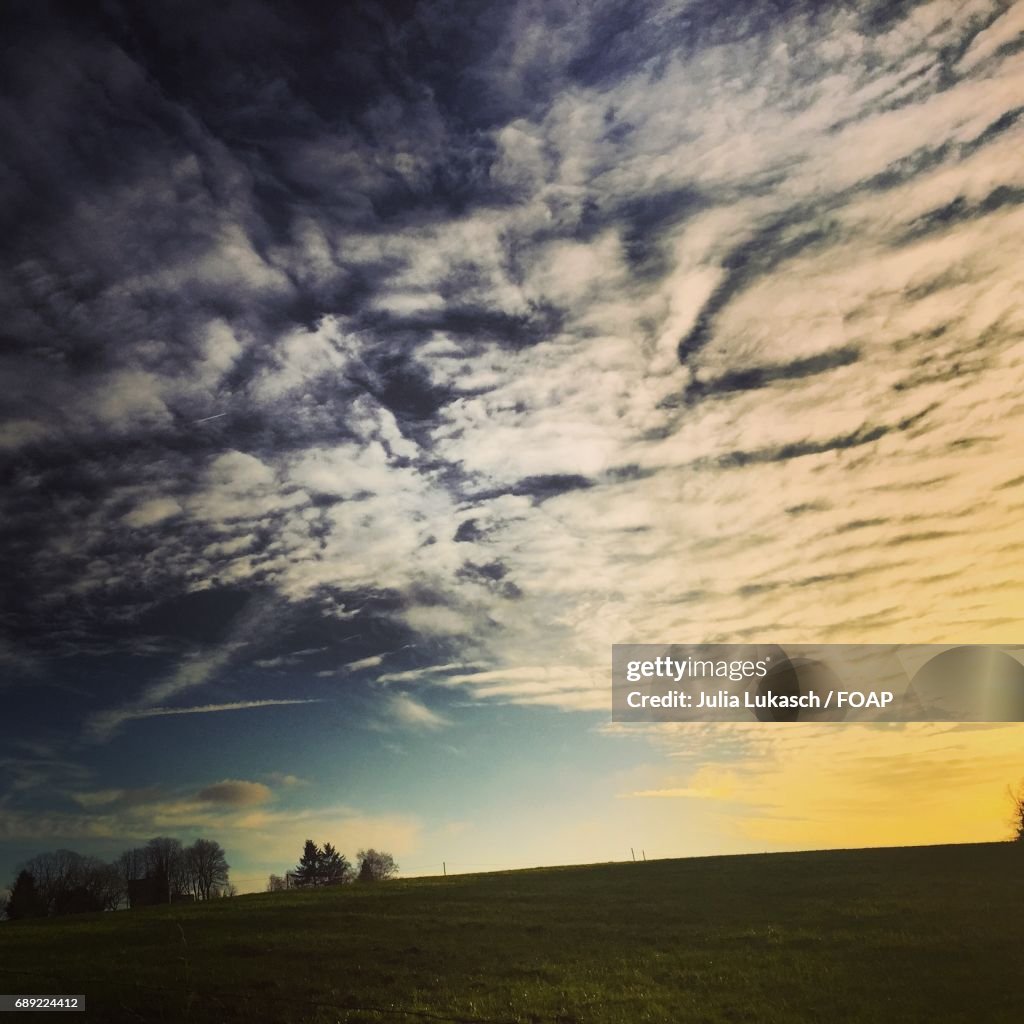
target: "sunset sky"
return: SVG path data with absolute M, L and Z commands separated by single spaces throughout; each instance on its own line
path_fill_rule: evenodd
M 771 850 L 993 840 L 1009 836 L 1007 786 L 1024 777 L 1024 725 L 612 725 L 611 643 L 1020 643 L 1024 603 L 1024 288 L 1024 4 L 1000 2 L 422 2 L 315 5 L 102 2 L 5 4 L 0 82 L 0 403 L 0 528 L 4 573 L 0 644 L 0 887 L 28 855 L 62 846 L 110 857 L 157 834 L 219 839 L 242 892 L 295 864 L 305 838 L 391 850 L 405 874 L 623 859 Z

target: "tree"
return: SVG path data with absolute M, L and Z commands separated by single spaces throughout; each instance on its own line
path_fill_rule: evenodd
M 102 905 L 103 910 L 117 910 L 124 904 L 126 892 L 116 863 L 109 863 L 99 862 L 93 873 L 93 890 Z
M 119 873 L 114 865 L 106 863 L 94 857 L 75 854 L 63 883 L 53 896 L 50 912 L 56 915 L 113 910 L 121 904 L 122 892 Z
M 43 913 L 48 916 L 57 913 L 58 907 L 63 901 L 63 894 L 74 885 L 77 865 L 80 855 L 71 850 L 60 850 L 38 854 L 24 863 L 21 867 L 32 876 L 36 890 L 44 908 Z
M 1009 795 L 1013 806 L 1012 827 L 1014 830 L 1013 841 L 1024 842 L 1024 782 L 1022 782 L 1016 791 L 1009 789 Z
M 361 850 L 357 853 L 358 867 L 358 877 L 360 881 L 380 881 L 390 879 L 396 876 L 398 872 L 398 866 L 391 855 L 382 851 L 371 849 Z
M 209 900 L 214 890 L 227 887 L 229 866 L 227 862 L 225 853 L 219 843 L 211 840 L 198 839 L 183 851 L 185 871 L 189 886 L 196 900 Z
M 325 843 L 321 853 L 321 868 L 320 872 L 322 885 L 331 885 L 344 884 L 350 882 L 354 875 L 351 865 L 345 856 L 341 854 L 329 843 Z
M 137 893 L 140 882 L 146 878 L 147 862 L 146 851 L 144 847 L 136 847 L 123 851 L 114 863 L 118 873 L 122 891 L 122 899 L 130 908 L 133 904 L 133 896 Z
M 303 853 L 297 866 L 293 873 L 296 887 L 318 887 L 321 883 L 321 874 L 323 851 L 310 839 L 306 839 L 304 846 Z
M 131 881 L 141 879 L 145 877 L 147 866 L 147 859 L 145 847 L 136 847 L 123 851 L 115 862 L 122 879 L 126 884 Z
M 91 856 L 84 856 L 74 851 L 61 849 L 36 855 L 24 864 L 23 868 L 33 877 L 38 895 L 47 915 L 58 915 L 114 909 L 120 905 L 123 891 L 118 871 L 111 865 Z
M 288 888 L 286 878 L 271 873 L 266 886 L 266 892 L 273 892 L 284 891 Z
M 18 875 L 12 888 L 11 893 L 6 905 L 6 914 L 9 920 L 16 920 L 46 915 L 46 908 L 45 903 L 37 888 L 35 879 L 31 872 L 23 869 Z
M 174 896 L 184 894 L 187 890 L 187 879 L 182 844 L 178 839 L 167 837 L 156 837 L 148 842 L 145 848 L 146 858 L 146 877 L 152 881 L 157 901 L 170 903 Z

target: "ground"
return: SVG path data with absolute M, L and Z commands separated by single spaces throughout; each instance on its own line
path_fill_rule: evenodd
M 1024 843 L 664 860 L 351 885 L 337 890 L 243 896 L 201 904 L 0 925 L 0 992 L 85 994 L 88 1020 L 163 1022 L 279 1021 L 283 1024 L 430 1020 L 520 1024 L 631 1024 L 662 1022 L 993 1022 L 1024 1019 Z

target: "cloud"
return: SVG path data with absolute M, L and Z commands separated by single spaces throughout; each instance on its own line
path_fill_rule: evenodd
M 629 777 L 622 795 L 628 799 L 697 801 L 714 819 L 714 827 L 724 841 L 730 838 L 746 849 L 822 849 L 847 845 L 886 846 L 957 842 L 998 841 L 1007 837 L 1005 798 L 1007 784 L 1019 775 L 1016 756 L 1021 731 L 1016 724 L 986 725 L 979 729 L 950 731 L 949 724 L 861 726 L 802 726 L 785 730 L 763 730 L 755 722 L 728 725 L 658 726 L 643 732 L 668 759 L 641 767 Z M 936 788 L 934 779 L 941 775 L 950 784 Z
M 158 717 L 215 713 L 272 707 L 319 703 L 320 698 L 307 698 L 305 699 L 270 699 L 243 701 L 187 707 L 150 707 L 138 709 L 126 709 L 97 713 L 90 721 L 87 728 L 87 736 L 97 742 L 103 742 L 111 738 L 116 731 L 126 722 Z
M 406 694 L 394 694 L 387 699 L 386 708 L 387 720 L 401 728 L 420 729 L 434 731 L 451 725 L 450 720 L 432 710 L 415 698 Z
M 814 630 L 857 629 L 860 612 L 825 622 L 825 609 L 858 604 L 858 550 L 837 541 L 838 512 L 813 507 L 822 489 L 849 488 L 857 522 L 888 518 L 887 487 L 916 471 L 948 475 L 941 506 L 908 510 L 927 519 L 954 514 L 952 494 L 986 483 L 1009 458 L 1016 413 L 1013 282 L 1007 278 L 1020 213 L 1014 96 L 1021 74 L 1005 54 L 1014 18 L 982 3 L 974 15 L 937 3 L 909 6 L 881 30 L 838 8 L 817 19 L 759 6 L 750 25 L 728 11 L 651 6 L 635 25 L 612 32 L 602 8 L 547 21 L 514 4 L 463 55 L 480 92 L 454 106 L 443 82 L 432 82 L 411 122 L 375 78 L 367 94 L 379 141 L 373 151 L 340 120 L 327 125 L 314 113 L 317 60 L 307 55 L 279 110 L 252 96 L 266 145 L 282 159 L 275 172 L 200 127 L 248 117 L 224 82 L 182 100 L 198 119 L 159 138 L 124 138 L 126 186 L 113 188 L 87 172 L 78 186 L 87 199 L 65 234 L 92 238 L 127 220 L 140 232 L 127 266 L 108 245 L 96 271 L 113 284 L 88 314 L 123 343 L 86 397 L 62 403 L 63 372 L 42 380 L 42 397 L 63 411 L 32 444 L 71 428 L 95 431 L 95 474 L 117 473 L 103 454 L 104 430 L 144 433 L 133 494 L 93 504 L 84 520 L 70 499 L 30 545 L 32 590 L 129 601 L 134 552 L 120 557 L 103 543 L 122 522 L 146 529 L 146 584 L 169 589 L 267 585 L 289 602 L 318 601 L 327 614 L 368 589 L 388 596 L 387 618 L 432 642 L 470 648 L 496 669 L 512 667 L 550 626 L 574 658 L 589 657 L 609 618 L 623 634 L 770 629 L 756 585 L 810 559 L 804 578 L 830 579 L 836 598 L 809 610 L 790 596 L 784 619 Z M 47 332 L 28 300 L 55 303 L 66 284 L 50 250 L 30 253 L 35 275 L 18 285 L 29 338 Z M 144 51 L 116 52 L 118 102 L 160 107 L 160 93 L 145 86 Z M 68 92 L 111 54 L 79 47 L 59 87 Z M 958 536 L 997 536 L 1003 505 L 957 522 Z M 999 425 L 968 454 L 958 425 L 981 416 Z M 945 590 L 924 617 L 937 635 L 957 618 Z M 644 596 L 701 591 L 706 601 L 696 614 Z M 784 491 L 785 506 L 813 509 L 783 528 L 768 497 Z M 280 136 L 283 110 L 309 127 L 300 146 Z M 506 568 L 502 587 L 464 569 L 498 562 Z M 71 582 L 63 577 L 71 549 L 89 559 Z M 674 589 L 667 566 L 684 566 L 693 584 Z M 507 41 L 509 65 L 495 63 L 491 37 Z M 203 441 L 172 440 L 202 420 Z M 998 573 L 992 549 L 971 571 Z M 273 180 L 269 206 L 252 181 Z M 800 51 L 809 71 L 797 75 L 791 54 Z M 509 69 L 529 70 L 532 92 Z M 67 480 L 72 496 L 95 484 Z
M 138 528 L 153 525 L 180 514 L 182 510 L 180 505 L 175 499 L 161 498 L 152 498 L 144 502 L 125 516 L 124 521 L 130 526 Z
M 300 617 L 311 632 L 355 619 L 364 642 L 323 656 L 355 673 L 389 663 L 377 681 L 410 689 L 383 697 L 389 723 L 426 729 L 446 724 L 420 697 L 431 686 L 444 697 L 604 713 L 609 643 L 638 639 L 891 641 L 1011 638 L 1024 598 L 1007 559 L 1020 534 L 1016 480 L 1024 380 L 1017 258 L 1024 217 L 1017 8 L 934 2 L 832 6 L 644 4 L 622 19 L 603 5 L 492 5 L 478 23 L 430 2 L 404 17 L 339 4 L 324 26 L 255 4 L 242 37 L 230 9 L 205 11 L 188 47 L 164 11 L 139 8 L 112 22 L 42 20 L 12 44 L 5 208 L 18 222 L 4 233 L 7 403 L 0 447 L 15 457 L 2 496 L 12 658 L 133 653 L 139 667 L 105 705 L 76 704 L 86 737 L 103 742 L 133 720 L 298 703 L 214 693 L 241 654 L 262 668 L 306 669 L 286 634 Z M 231 616 L 213 604 L 199 625 L 177 621 L 192 598 L 234 590 L 259 594 L 261 605 L 214 639 L 187 635 Z M 345 39 L 373 40 L 388 63 L 345 60 Z M 322 662 L 309 656 L 310 686 L 330 687 Z
M 686 786 L 673 786 L 633 791 L 629 796 L 635 798 L 674 799 L 691 799 L 724 802 L 738 801 L 742 803 L 749 803 L 749 794 L 743 791 L 739 777 L 735 772 L 715 766 L 706 766 L 695 772 Z
M 0 776 L 4 781 L 6 791 L 11 794 L 28 793 L 35 795 L 85 783 L 91 779 L 93 772 L 86 764 L 45 748 L 34 749 L 22 747 L 20 753 L 17 748 L 0 758 Z
M 271 799 L 273 794 L 270 788 L 262 783 L 240 780 L 225 780 L 198 790 L 197 799 L 204 802 L 229 807 L 247 807 L 265 803 Z
M 299 859 L 304 841 L 310 834 L 350 852 L 370 846 L 391 851 L 400 858 L 418 848 L 423 828 L 417 817 L 395 814 L 373 814 L 348 806 L 332 805 L 278 809 L 261 805 L 214 802 L 164 793 L 145 801 L 91 807 L 84 812 L 26 810 L 0 804 L 0 841 L 55 843 L 72 842 L 105 851 L 142 843 L 156 835 L 172 833 L 188 842 L 197 837 L 215 836 L 229 854 L 235 880 L 244 878 L 241 891 L 262 891 L 268 871 L 280 873 Z
M 121 801 L 126 795 L 123 789 L 107 789 L 89 792 L 76 792 L 71 794 L 72 799 L 80 806 L 87 809 L 95 807 L 101 807 Z
M 384 659 L 385 655 L 373 655 L 350 662 L 346 663 L 344 668 L 350 671 L 354 672 L 377 667 L 381 665 Z
M 308 785 L 310 780 L 288 773 L 272 773 L 267 777 L 276 785 L 287 787 L 292 787 Z

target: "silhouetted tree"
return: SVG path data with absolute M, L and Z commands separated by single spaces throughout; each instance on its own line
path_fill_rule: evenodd
M 37 892 L 44 907 L 44 914 L 49 915 L 55 913 L 62 891 L 72 886 L 79 855 L 72 851 L 62 849 L 38 854 L 26 861 L 22 866 L 33 878 Z
M 321 883 L 321 874 L 323 851 L 310 839 L 306 839 L 304 846 L 303 853 L 298 864 L 293 873 L 294 880 L 297 887 L 318 887 Z
M 84 856 L 74 851 L 64 849 L 36 855 L 22 866 L 32 875 L 46 914 L 53 915 L 114 909 L 121 904 L 123 890 L 119 874 L 115 867 L 91 856 Z
M 218 842 L 198 838 L 194 843 L 183 851 L 183 856 L 185 871 L 192 893 L 196 900 L 208 900 L 215 891 L 227 886 L 229 868 L 224 851 Z
M 335 849 L 331 843 L 325 843 L 321 852 L 320 885 L 336 885 L 350 882 L 354 876 L 352 868 L 346 857 Z
M 266 887 L 266 892 L 275 892 L 287 890 L 287 881 L 284 877 L 271 874 L 268 879 Z
M 74 885 L 63 889 L 59 892 L 55 901 L 52 912 L 56 915 L 61 915 L 102 911 L 104 908 L 102 899 L 85 885 Z
M 372 849 L 361 850 L 357 853 L 358 867 L 358 877 L 360 881 L 380 881 L 392 878 L 398 873 L 398 866 L 390 854 Z
M 6 905 L 6 914 L 9 920 L 17 920 L 34 917 L 44 916 L 46 912 L 45 903 L 37 888 L 35 878 L 29 870 L 21 870 L 15 881 Z
M 1017 841 L 1024 842 L 1024 783 L 1023 781 L 1016 791 L 1012 790 L 1009 791 L 1010 798 L 1013 804 L 1013 811 L 1012 826 L 1014 830 L 1013 840 Z
M 114 865 L 90 856 L 81 856 L 78 861 L 71 879 L 72 883 L 63 898 L 63 909 L 55 908 L 55 913 L 75 913 L 117 909 L 122 900 L 122 888 L 118 871 Z
M 122 878 L 126 885 L 129 881 L 141 879 L 145 877 L 147 865 L 146 851 L 144 847 L 137 847 L 123 850 L 115 862 Z
M 170 837 L 156 837 L 148 842 L 145 848 L 146 856 L 146 877 L 151 880 L 156 900 L 161 903 L 171 902 L 174 897 L 187 892 L 187 878 L 181 841 Z

